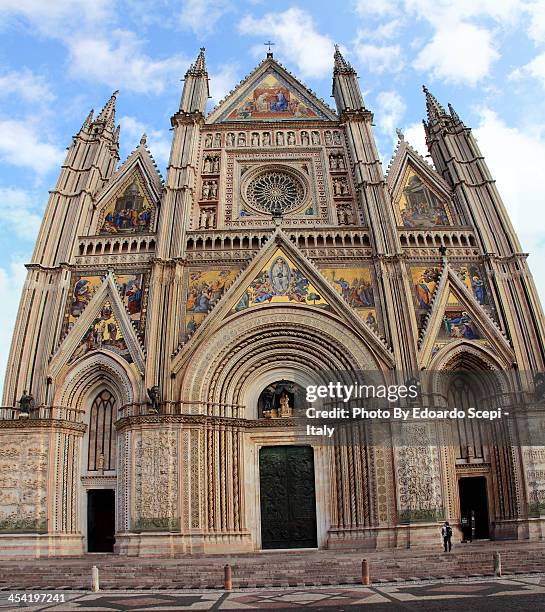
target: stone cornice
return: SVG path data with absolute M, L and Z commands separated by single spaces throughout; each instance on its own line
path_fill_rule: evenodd
M 161 425 L 182 424 L 196 426 L 224 426 L 247 429 L 258 428 L 276 428 L 280 427 L 285 428 L 305 427 L 306 420 L 298 418 L 259 419 L 255 420 L 204 415 L 178 414 L 150 414 L 126 417 L 116 421 L 115 426 L 118 431 L 146 424 Z
M 17 429 L 21 430 L 28 429 L 54 429 L 71 433 L 77 433 L 83 435 L 87 426 L 83 423 L 78 423 L 70 421 L 53 419 L 18 419 L 16 420 L 0 420 L 0 429 Z

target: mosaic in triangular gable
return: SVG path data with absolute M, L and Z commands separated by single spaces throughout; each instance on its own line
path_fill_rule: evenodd
M 448 207 L 444 199 L 439 197 L 416 172 L 409 163 L 407 167 L 403 180 L 403 188 L 398 198 L 397 203 L 400 213 L 402 223 L 405 227 L 413 228 L 450 225 L 451 221 L 448 214 Z
M 68 363 L 70 364 L 93 350 L 108 350 L 122 357 L 129 363 L 133 361 L 120 329 L 120 327 L 113 313 L 113 310 L 110 302 L 106 301 L 98 315 L 83 337 L 80 343 L 72 355 Z
M 310 282 L 305 275 L 285 254 L 283 250 L 279 248 L 243 293 L 233 311 L 240 311 L 253 307 L 266 304 L 305 304 L 327 309 L 331 308 L 327 302 Z
M 434 346 L 432 352 L 432 356 L 436 354 L 440 349 L 451 342 L 458 340 L 467 340 L 479 342 L 491 346 L 486 335 L 474 320 L 463 300 L 459 299 L 453 291 L 450 291 L 448 297 L 447 304 L 443 312 L 441 325 L 434 342 Z
M 367 267 L 348 268 L 340 267 L 338 268 L 329 268 L 321 269 L 321 272 L 324 276 L 351 307 L 355 309 L 359 316 L 379 334 L 371 270 Z
M 102 210 L 98 226 L 98 234 L 123 234 L 146 233 L 150 231 L 155 207 L 150 200 L 143 185 L 139 172 L 134 172 L 118 191 L 105 208 Z
M 185 321 L 185 330 L 187 335 L 191 336 L 204 320 L 207 315 L 219 301 L 240 271 L 239 267 L 225 270 L 209 270 L 191 271 L 189 274 Z
M 130 274 L 122 273 L 115 274 L 116 283 L 120 291 L 120 295 L 128 313 L 129 318 L 134 322 L 139 338 L 144 339 L 146 306 L 148 289 L 148 272 L 135 272 Z M 71 330 L 77 319 L 83 312 L 102 283 L 106 274 L 106 270 L 102 274 L 98 273 L 93 275 L 76 274 L 72 275 L 70 290 L 68 296 L 63 327 L 63 337 Z
M 270 68 L 261 78 L 253 88 L 235 100 L 221 117 L 220 121 L 266 121 L 288 119 L 288 120 L 325 119 L 323 113 L 308 99 L 303 97 L 274 69 Z

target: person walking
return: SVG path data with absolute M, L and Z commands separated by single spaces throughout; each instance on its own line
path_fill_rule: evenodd
M 443 538 L 444 552 L 450 552 L 452 548 L 452 543 L 451 541 L 453 533 L 448 521 L 445 521 L 444 526 L 443 524 L 441 532 Z

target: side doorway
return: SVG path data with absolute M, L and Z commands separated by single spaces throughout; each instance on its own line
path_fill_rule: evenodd
M 87 532 L 88 552 L 103 552 L 110 553 L 114 551 L 115 535 L 115 491 L 112 489 L 89 489 L 87 492 Z
M 488 505 L 487 480 L 485 476 L 476 476 L 474 477 L 463 477 L 458 480 L 460 503 L 461 519 L 463 535 L 465 541 L 471 541 L 475 539 L 488 539 L 490 536 L 490 531 Z

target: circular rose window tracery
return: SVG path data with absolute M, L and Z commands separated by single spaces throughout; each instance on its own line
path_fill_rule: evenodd
M 274 211 L 288 212 L 294 210 L 302 204 L 306 195 L 304 186 L 296 176 L 290 173 L 279 170 L 272 170 L 261 173 L 249 182 L 246 189 L 246 198 L 248 203 L 255 209 L 263 212 L 270 213 Z

